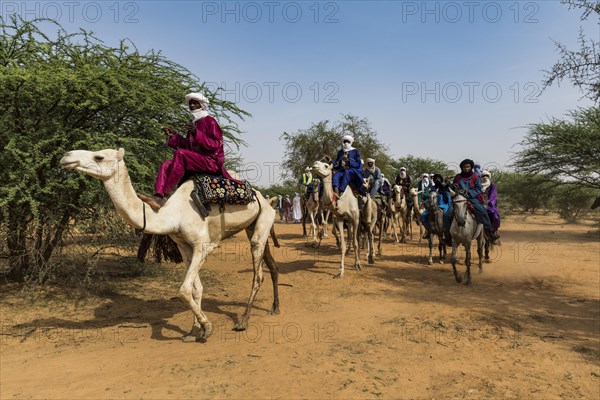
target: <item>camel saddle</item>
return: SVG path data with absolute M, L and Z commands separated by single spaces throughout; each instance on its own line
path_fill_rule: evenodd
M 202 216 L 206 217 L 211 209 L 209 204 L 218 204 L 221 211 L 225 209 L 225 204 L 240 205 L 245 205 L 255 201 L 255 193 L 248 181 L 239 181 L 225 178 L 221 176 L 205 175 L 194 175 L 195 188 L 190 195 L 198 207 Z

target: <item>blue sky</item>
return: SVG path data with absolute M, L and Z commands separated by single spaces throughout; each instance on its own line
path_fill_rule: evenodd
M 1 1 L 1 13 L 17 12 L 24 16 L 56 16 L 69 29 L 80 27 L 91 30 L 111 45 L 121 38 L 129 38 L 142 50 L 157 49 L 173 60 L 185 66 L 205 81 L 226 86 L 228 100 L 239 100 L 239 106 L 253 114 L 253 118 L 239 122 L 249 146 L 241 151 L 250 171 L 246 177 L 265 186 L 280 179 L 269 178 L 265 163 L 280 162 L 284 149 L 279 137 L 284 131 L 294 132 L 322 120 L 338 120 L 343 112 L 366 117 L 395 156 L 413 155 L 440 159 L 452 165 L 469 156 L 489 166 L 505 166 L 526 131 L 527 124 L 563 116 L 567 110 L 591 104 L 567 82 L 549 89 L 539 96 L 544 69 L 549 69 L 557 58 L 552 38 L 576 48 L 580 14 L 557 1 L 263 1 L 136 1 L 56 2 Z M 598 21 L 589 21 L 584 26 L 588 35 L 600 36 Z

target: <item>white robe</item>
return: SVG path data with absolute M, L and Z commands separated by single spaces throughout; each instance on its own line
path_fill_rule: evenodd
M 293 219 L 298 221 L 302 219 L 301 203 L 300 198 L 299 196 L 295 196 L 293 199 L 292 203 Z

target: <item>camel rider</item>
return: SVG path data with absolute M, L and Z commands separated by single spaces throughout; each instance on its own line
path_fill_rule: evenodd
M 447 185 L 443 183 L 444 179 L 441 174 L 433 174 L 433 186 L 430 188 L 438 193 L 438 206 L 443 212 L 444 234 L 444 240 L 447 244 L 451 244 L 450 235 L 450 225 L 451 225 L 453 209 L 451 196 Z M 422 214 L 420 220 L 426 229 L 423 239 L 429 239 L 430 234 L 429 231 L 429 209 L 426 209 Z
M 380 194 L 387 197 L 390 195 L 391 191 L 391 186 L 390 181 L 386 178 L 384 174 L 382 172 L 381 177 L 381 183 L 382 181 L 381 187 L 379 191 Z
M 334 193 L 332 201 L 336 202 L 349 184 L 354 189 L 358 191 L 360 195 L 359 200 L 359 207 L 362 207 L 367 199 L 363 197 L 367 194 L 363 183 L 362 164 L 359 152 L 352 145 L 354 139 L 349 135 L 342 136 L 342 148 L 338 151 L 336 159 L 333 164 L 333 168 L 334 172 L 332 182 Z
M 491 223 L 487 212 L 483 204 L 484 198 L 480 179 L 479 175 L 473 172 L 474 162 L 469 159 L 465 159 L 460 163 L 461 173 L 455 176 L 453 184 L 456 189 L 463 189 L 466 193 L 467 200 L 473 207 L 475 211 L 477 221 L 484 225 L 484 229 L 487 237 L 491 240 L 493 244 L 497 244 L 499 237 L 496 233 L 492 233 Z
M 232 179 L 224 165 L 223 134 L 217 121 L 208 114 L 209 101 L 202 93 L 190 93 L 185 96 L 192 118 L 185 138 L 169 128 L 164 128 L 168 138 L 167 145 L 175 150 L 172 160 L 167 160 L 163 162 L 159 169 L 155 184 L 155 196 L 146 196 L 138 193 L 139 198 L 156 210 L 160 209 L 166 202 L 165 196 L 170 195 L 176 188 L 186 173 L 203 173 L 217 175 Z
M 401 167 L 398 173 L 395 178 L 395 184 L 401 187 L 403 191 L 406 198 L 407 205 L 410 209 L 413 205 L 413 198 L 409 194 L 411 187 L 412 189 L 412 184 L 410 176 L 408 175 L 406 167 Z
M 306 167 L 304 171 L 304 172 L 299 180 L 298 185 L 302 192 L 305 199 L 308 199 L 313 190 L 313 178 L 310 167 Z
M 373 199 L 381 187 L 382 181 L 382 174 L 379 168 L 375 166 L 375 160 L 372 158 L 367 158 L 366 163 L 363 170 L 363 177 L 368 180 L 369 190 L 368 188 L 369 194 Z
M 429 174 L 423 173 L 421 181 L 417 184 L 418 196 L 419 208 L 426 208 L 428 205 L 428 198 L 431 187 L 429 178 Z
M 497 190 L 496 185 L 492 181 L 491 172 L 484 170 L 481 175 L 481 179 L 482 189 L 484 196 L 484 207 L 486 208 L 491 224 L 491 232 L 496 234 L 500 226 L 500 218 L 499 211 L 497 207 Z

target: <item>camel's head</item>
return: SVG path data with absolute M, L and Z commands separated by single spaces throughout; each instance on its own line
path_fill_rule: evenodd
M 402 190 L 402 186 L 398 185 L 394 185 L 392 189 L 395 194 L 401 194 Z
M 118 164 L 123 160 L 124 154 L 124 148 L 118 150 L 108 149 L 98 151 L 74 150 L 66 153 L 60 161 L 62 168 L 69 170 L 76 170 L 85 174 L 104 181 L 115 175 L 118 170 Z
M 315 161 L 312 166 L 312 167 L 311 171 L 322 177 L 326 177 L 332 174 L 332 164 L 331 164 L 327 162 L 319 161 Z
M 410 191 L 410 195 L 413 196 L 413 197 L 418 195 L 418 191 L 417 188 L 411 188 Z

